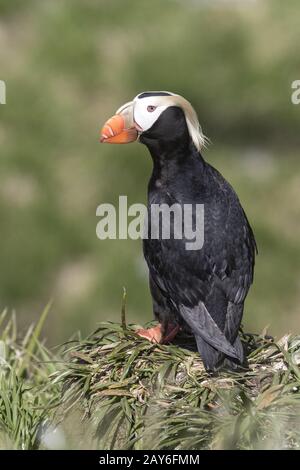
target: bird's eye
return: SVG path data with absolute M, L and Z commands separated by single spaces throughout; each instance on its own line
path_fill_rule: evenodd
M 147 111 L 149 112 L 153 112 L 154 110 L 155 112 L 156 106 L 149 105 L 148 107 L 147 105 Z

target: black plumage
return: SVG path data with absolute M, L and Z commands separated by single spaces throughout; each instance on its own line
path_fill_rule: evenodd
M 243 350 L 238 334 L 243 312 L 245 298 L 253 279 L 256 245 L 253 233 L 244 211 L 234 190 L 218 171 L 206 162 L 195 146 L 189 133 L 184 112 L 179 106 L 169 106 L 159 117 L 152 127 L 140 135 L 140 141 L 148 147 L 153 160 L 153 171 L 148 187 L 149 233 L 151 229 L 150 204 L 204 204 L 204 244 L 201 250 L 187 251 L 184 239 L 153 239 L 149 238 L 144 240 L 144 255 L 149 268 L 150 287 L 153 300 L 153 307 L 155 316 L 166 330 L 168 323 L 178 324 L 191 330 L 195 337 L 199 352 L 207 369 L 215 370 L 223 366 L 235 367 L 244 363 Z

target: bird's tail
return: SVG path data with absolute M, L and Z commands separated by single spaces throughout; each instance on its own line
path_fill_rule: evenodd
M 180 304 L 180 311 L 181 315 L 192 331 L 196 339 L 196 341 L 199 336 L 199 344 L 203 342 L 208 344 L 213 350 L 217 350 L 234 359 L 240 360 L 240 350 L 235 348 L 234 344 L 229 341 L 210 315 L 204 304 L 201 301 L 196 307 L 190 308 Z M 198 347 L 200 354 L 202 354 Z M 202 341 L 200 341 L 201 337 Z
M 247 366 L 243 348 L 241 341 L 239 337 L 237 337 L 233 345 L 232 345 L 236 352 L 236 358 L 231 357 L 221 352 L 213 347 L 209 344 L 199 335 L 195 335 L 198 350 L 200 354 L 204 364 L 205 368 L 209 371 L 217 371 L 221 369 L 228 369 L 232 370 Z

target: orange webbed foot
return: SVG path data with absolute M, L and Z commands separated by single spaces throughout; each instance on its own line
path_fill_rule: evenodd
M 181 329 L 179 325 L 169 324 L 165 332 L 163 334 L 163 329 L 161 324 L 158 324 L 157 326 L 146 329 L 140 329 L 135 332 L 142 337 L 149 340 L 150 342 L 163 344 L 170 343 L 176 336 Z
M 156 343 L 160 343 L 162 339 L 162 326 L 163 325 L 159 324 L 156 326 L 151 328 L 145 329 L 140 329 L 135 332 L 139 335 L 139 336 L 149 340 L 151 342 Z

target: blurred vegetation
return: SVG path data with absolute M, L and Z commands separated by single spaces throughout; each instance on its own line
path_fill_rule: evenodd
M 286 335 L 275 343 L 270 336 L 241 334 L 241 338 L 248 355 L 249 369 L 227 373 L 223 371 L 213 376 L 206 373 L 192 337 L 180 335 L 173 345 L 155 345 L 135 335 L 136 325 L 125 325 L 109 322 L 102 322 L 95 333 L 85 338 L 79 336 L 68 342 L 54 354 L 48 351 L 39 338 L 49 307 L 46 308 L 36 326 L 31 326 L 24 336 L 20 335 L 14 317 L 1 314 L 0 322 L 0 449 L 202 449 L 298 449 L 300 444 L 300 392 L 300 336 Z
M 7 315 L 6 310 L 0 314 L 0 449 L 38 449 L 41 445 L 42 436 L 47 440 L 48 433 L 53 431 L 50 425 L 53 420 L 53 415 L 61 394 L 61 388 L 57 383 L 49 381 L 49 376 L 53 373 L 57 373 L 58 367 L 55 363 L 55 355 L 47 350 L 39 337 L 44 322 L 49 310 L 49 306 L 47 306 L 36 325 L 31 325 L 24 335 L 20 338 L 15 315 Z
M 98 145 L 98 129 L 112 112 L 139 92 L 150 89 L 166 89 L 182 94 L 195 106 L 205 133 L 213 142 L 204 155 L 235 187 L 255 231 L 259 249 L 255 283 L 248 298 L 244 322 L 247 330 L 259 331 L 269 323 L 272 334 L 300 331 L 300 184 L 299 135 L 300 107 L 291 104 L 291 83 L 300 77 L 299 32 L 300 10 L 297 0 L 254 2 L 182 0 L 147 1 L 61 0 L 0 0 L 0 78 L 7 83 L 7 104 L 0 107 L 0 216 L 1 220 L 0 267 L 0 307 L 15 308 L 22 326 L 28 325 L 43 308 L 51 297 L 54 301 L 52 314 L 47 321 L 47 336 L 53 344 L 68 338 L 77 328 L 87 332 L 102 320 L 114 320 L 118 317 L 123 285 L 127 287 L 130 322 L 142 322 L 152 317 L 146 270 L 140 241 L 99 241 L 96 237 L 96 207 L 103 202 L 117 203 L 119 195 L 129 195 L 129 203 L 145 202 L 147 182 L 151 171 L 151 163 L 145 148 L 136 144 L 119 147 Z

